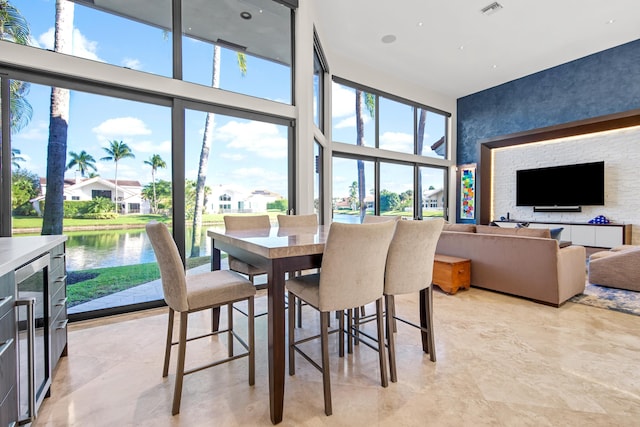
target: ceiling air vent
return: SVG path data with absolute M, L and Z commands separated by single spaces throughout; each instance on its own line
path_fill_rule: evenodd
M 503 6 L 497 2 L 493 2 L 495 3 L 490 4 L 483 8 L 481 10 L 482 13 L 487 16 L 491 15 L 503 8 Z

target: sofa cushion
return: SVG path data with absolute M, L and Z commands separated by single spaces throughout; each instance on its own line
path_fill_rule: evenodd
M 521 236 L 528 237 L 551 238 L 550 231 L 549 229 L 527 228 L 514 228 L 494 227 L 482 225 L 476 225 L 476 233 L 488 234 L 511 235 Z
M 467 224 L 449 223 L 445 223 L 443 227 L 443 231 L 464 232 L 471 233 L 475 233 L 476 231 L 476 225 L 474 224 Z

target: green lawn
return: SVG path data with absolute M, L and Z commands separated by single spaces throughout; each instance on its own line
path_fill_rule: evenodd
M 115 226 L 121 226 L 124 228 L 129 228 L 138 226 L 141 228 L 150 221 L 156 221 L 171 224 L 171 218 L 162 215 L 146 214 L 133 214 L 129 215 L 121 215 L 114 219 L 87 219 L 65 218 L 63 221 L 63 228 L 78 227 L 99 227 L 112 228 Z M 42 229 L 42 217 L 13 217 L 13 229 L 17 231 L 21 229 Z M 203 214 L 203 223 L 208 225 L 215 224 L 222 224 L 224 214 Z M 277 215 L 283 213 L 279 211 L 267 212 L 274 222 Z M 187 225 L 191 222 L 187 220 Z
M 142 284 L 159 279 L 160 273 L 157 263 L 150 263 L 84 270 L 73 272 L 69 272 L 67 278 L 67 286 L 68 306 L 70 307 L 127 289 Z M 211 257 L 205 256 L 203 257 L 191 258 L 187 259 L 187 267 L 192 268 L 209 263 Z

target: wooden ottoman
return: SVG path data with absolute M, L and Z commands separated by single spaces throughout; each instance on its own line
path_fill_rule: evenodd
M 434 259 L 433 280 L 433 284 L 439 286 L 441 290 L 449 294 L 455 294 L 459 288 L 469 289 L 470 285 L 470 278 L 471 260 L 467 259 L 444 255 L 436 254 Z

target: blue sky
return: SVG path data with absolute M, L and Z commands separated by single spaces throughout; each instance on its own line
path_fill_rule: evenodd
M 114 163 L 98 160 L 106 155 L 103 149 L 113 139 L 125 141 L 132 149 L 137 158 L 123 160 L 118 165 L 118 179 L 135 179 L 145 184 L 151 181 L 151 169 L 142 163 L 156 153 L 163 157 L 169 167 L 158 171 L 157 178 L 170 180 L 170 157 L 171 117 L 169 108 L 74 91 L 71 96 L 68 142 L 68 152 L 85 150 L 97 160 L 97 171 L 103 178 L 114 178 Z M 286 196 L 287 180 L 287 127 L 217 115 L 208 173 L 208 184 L 230 186 L 246 191 L 266 189 Z M 171 49 L 170 36 L 155 28 L 76 4 L 74 22 L 73 55 L 165 76 L 171 76 Z M 221 64 L 221 88 L 286 103 L 290 103 L 291 93 L 287 66 L 247 56 L 247 75 L 240 75 L 234 52 L 223 49 Z M 50 88 L 33 84 L 28 99 L 34 111 L 30 125 L 12 137 L 13 147 L 21 150 L 21 156 L 27 160 L 22 167 L 44 177 L 46 173 L 46 147 L 48 135 Z M 12 4 L 16 6 L 30 23 L 34 47 L 53 49 L 53 28 L 55 20 L 55 0 L 12 0 Z M 211 85 L 212 55 L 213 47 L 209 44 L 189 39 L 184 42 L 184 79 L 198 84 Z M 381 125 L 381 144 L 404 152 L 412 143 L 412 128 L 407 120 L 411 113 L 388 105 Z M 333 87 L 333 136 L 335 140 L 354 139 L 355 131 L 354 94 Z M 205 123 L 205 112 L 186 111 L 187 179 L 195 179 Z M 335 169 L 334 174 L 334 196 L 346 195 L 348 189 L 340 183 L 351 180 L 355 171 Z M 368 120 L 367 145 L 373 145 L 372 120 Z M 391 191 L 403 192 L 407 183 L 398 183 Z M 76 172 L 68 171 L 65 177 L 73 178 Z M 395 186 L 392 180 L 386 180 L 389 186 Z M 441 174 L 435 179 L 441 182 Z

